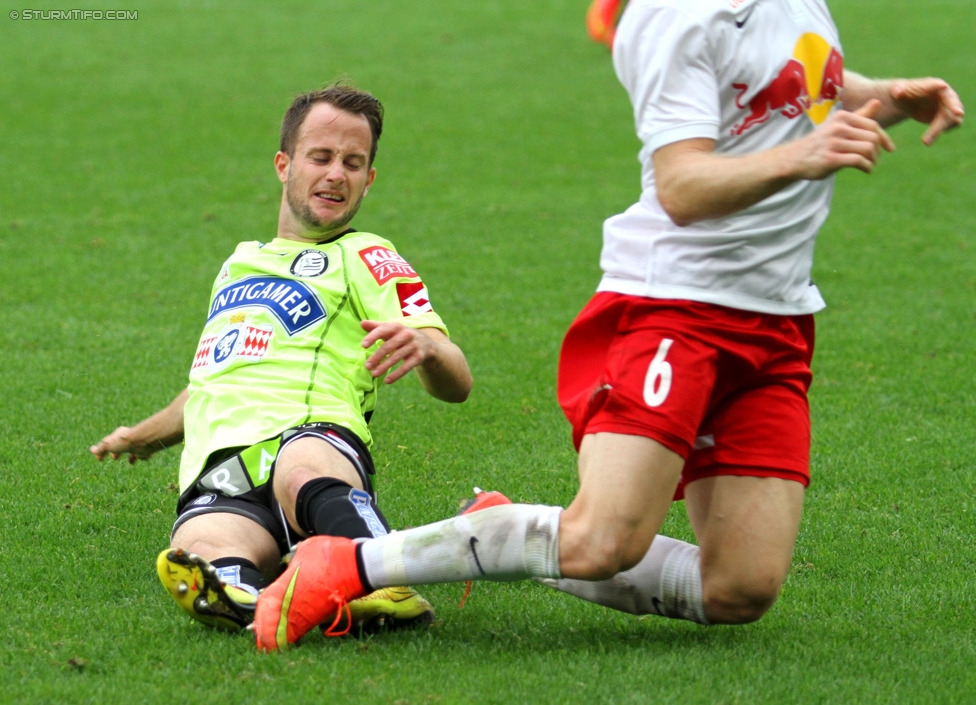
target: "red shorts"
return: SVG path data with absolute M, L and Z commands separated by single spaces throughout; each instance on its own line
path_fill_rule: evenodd
M 814 344 L 813 315 L 787 316 L 756 313 L 697 302 L 653 299 L 602 291 L 594 296 L 572 324 L 564 340 L 560 358 L 557 390 L 559 402 L 573 427 L 573 440 L 578 449 L 584 435 L 602 432 L 644 436 L 658 441 L 686 459 L 676 499 L 682 498 L 684 485 L 699 478 L 720 475 L 772 476 L 809 484 L 810 423 L 807 393 L 812 377 L 810 366 Z

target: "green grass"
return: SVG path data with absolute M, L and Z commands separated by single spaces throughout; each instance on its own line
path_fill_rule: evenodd
M 621 615 L 530 584 L 480 584 L 460 612 L 461 585 L 425 587 L 440 616 L 430 632 L 391 634 L 363 641 L 314 639 L 279 656 L 258 655 L 249 640 L 211 631 L 185 620 L 159 587 L 152 566 L 173 521 L 177 451 L 136 466 L 94 462 L 86 447 L 119 424 L 135 422 L 168 401 L 184 383 L 215 271 L 237 241 L 271 237 L 281 190 L 272 170 L 279 117 L 293 95 L 344 74 L 382 98 L 388 110 L 376 181 L 356 225 L 389 236 L 419 271 L 476 373 L 476 392 L 460 408 L 432 402 L 412 379 L 389 388 L 374 419 L 380 500 L 394 525 L 406 526 L 447 517 L 475 483 L 530 502 L 569 503 L 575 488 L 575 456 L 553 390 L 561 334 L 597 284 L 601 221 L 637 198 L 639 177 L 629 107 L 604 49 L 586 40 L 582 0 L 448 2 L 140 2 L 138 21 L 13 21 L 0 12 L 0 161 L 5 181 L 0 193 L 0 415 L 5 431 L 0 453 L 0 693 L 6 703 L 206 702 L 599 703 L 960 703 L 976 695 L 976 602 L 973 591 L 976 472 L 976 209 L 972 199 L 976 146 L 970 125 L 926 150 L 914 125 L 892 129 L 900 150 L 884 157 L 875 175 L 842 174 L 832 215 L 820 238 L 815 276 L 831 307 L 820 315 L 811 404 L 814 421 L 813 476 L 792 572 L 777 607 L 760 623 L 729 629 Z M 943 75 L 971 102 L 976 100 L 976 58 L 967 48 L 974 14 L 970 0 L 887 0 L 833 0 L 849 66 L 869 75 Z M 666 529 L 690 539 L 682 507 L 676 506 Z

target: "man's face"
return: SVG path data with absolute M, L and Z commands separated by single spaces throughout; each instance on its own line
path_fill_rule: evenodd
M 293 156 L 278 152 L 275 158 L 276 171 L 285 188 L 279 234 L 288 239 L 321 241 L 343 232 L 354 217 L 375 176 L 375 170 L 368 166 L 372 137 L 368 121 L 365 117 L 340 110 L 327 103 L 318 103 L 312 107 L 300 128 Z

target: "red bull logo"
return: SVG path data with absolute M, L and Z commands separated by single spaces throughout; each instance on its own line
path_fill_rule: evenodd
M 805 34 L 800 38 L 795 47 L 793 56 L 769 84 L 748 98 L 751 86 L 741 83 L 733 83 L 733 87 L 738 93 L 736 100 L 737 107 L 748 112 L 745 118 L 733 127 L 732 135 L 740 135 L 755 126 L 766 122 L 778 113 L 790 119 L 796 119 L 805 113 L 816 125 L 823 122 L 838 99 L 843 89 L 843 56 L 819 35 Z

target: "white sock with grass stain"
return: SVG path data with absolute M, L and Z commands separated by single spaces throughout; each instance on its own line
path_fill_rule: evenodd
M 558 528 L 561 508 L 542 505 L 511 504 L 489 508 L 443 521 L 362 541 L 360 555 L 366 578 L 374 590 L 382 587 L 476 580 L 510 581 L 531 578 L 559 577 Z

